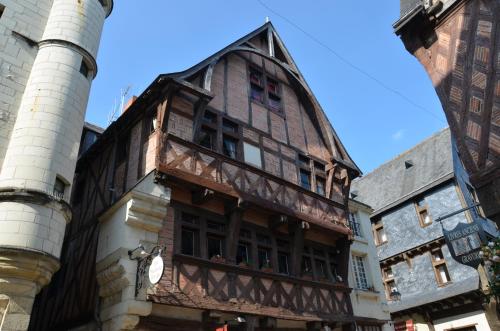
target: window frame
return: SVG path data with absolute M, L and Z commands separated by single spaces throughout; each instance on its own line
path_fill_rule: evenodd
M 452 283 L 452 281 L 447 264 L 442 251 L 442 248 L 435 248 L 437 249 L 433 249 L 428 253 L 430 253 L 431 261 L 433 268 L 436 280 L 438 287 L 442 287 Z M 440 273 L 438 268 L 445 267 L 445 272 L 448 279 L 446 282 L 443 281 Z M 435 259 L 435 253 L 439 253 L 440 254 L 440 258 L 439 260 Z
M 434 223 L 433 222 L 433 221 L 430 211 L 429 205 L 425 198 L 423 197 L 422 197 L 413 202 L 415 203 L 414 204 L 418 219 L 421 227 L 424 228 Z M 426 214 L 431 222 L 426 223 L 425 221 L 425 217 L 422 216 L 423 213 L 427 213 Z M 420 202 L 424 202 L 423 206 L 422 204 L 421 206 Z
M 376 246 L 380 246 L 385 244 L 388 243 L 387 233 L 385 231 L 384 225 L 381 219 L 377 221 L 372 224 L 373 229 L 373 233 L 375 241 Z M 385 237 L 385 242 L 384 240 L 383 242 L 379 236 L 379 231 L 383 229 Z
M 175 201 L 172 203 L 174 211 L 175 228 L 174 243 L 174 254 L 192 256 L 208 261 L 225 263 L 227 258 L 228 222 L 225 216 Z M 238 260 L 238 246 L 233 266 L 259 271 L 270 272 L 291 277 L 302 277 L 302 273 L 295 276 L 291 275 L 293 268 L 291 256 L 291 242 L 286 233 L 275 233 L 271 229 L 249 222 L 242 221 L 238 238 L 238 245 L 246 245 L 247 263 Z M 337 272 L 338 266 L 336 248 L 318 242 L 306 241 L 304 245 L 304 256 L 309 257 L 311 264 L 310 279 L 316 281 L 334 283 L 338 283 Z M 223 239 L 222 248 L 223 254 L 220 259 L 213 260 L 208 251 L 208 240 L 210 236 Z M 193 255 L 183 254 L 182 249 L 182 230 L 194 231 Z M 261 268 L 259 261 L 259 250 L 266 250 L 270 268 Z M 280 269 L 278 255 L 286 255 L 287 273 Z M 325 270 L 322 276 L 316 266 L 316 260 L 321 260 Z M 210 226 L 210 222 L 223 225 L 224 227 Z
M 248 74 L 249 90 L 249 98 L 250 102 L 254 102 L 279 115 L 280 116 L 284 117 L 283 96 L 282 98 L 283 93 L 282 88 L 283 83 L 278 78 L 271 75 L 261 68 L 253 64 L 249 64 L 247 70 Z M 260 88 L 260 93 L 262 93 L 262 100 L 253 97 L 253 92 L 254 86 L 256 90 Z M 260 83 L 252 81 L 251 77 L 252 73 L 258 74 L 261 78 Z M 270 91 L 268 83 L 270 81 L 275 82 L 277 86 L 276 91 Z M 270 101 L 274 97 L 279 100 L 279 107 L 272 106 Z
M 263 169 L 263 165 L 262 150 L 260 147 L 260 146 L 254 144 L 246 141 L 244 141 L 242 142 L 243 148 L 243 159 L 245 163 L 256 167 L 260 169 Z M 247 150 L 246 146 L 250 146 L 256 148 L 258 151 L 260 165 L 257 164 L 253 162 L 250 162 L 250 160 L 247 160 L 247 154 L 246 150 Z
M 358 213 L 354 211 L 349 211 L 348 220 L 350 226 L 353 231 L 353 235 L 356 237 L 363 238 L 362 228 L 361 224 L 358 220 L 356 214 Z
M 366 255 L 354 254 L 352 254 L 352 264 L 354 273 L 353 273 L 356 286 L 357 289 L 365 290 L 369 290 L 372 286 L 370 283 L 369 278 L 369 274 L 368 272 Z M 358 270 L 359 266 L 358 262 L 361 262 L 362 270 Z M 359 284 L 362 282 L 362 278 L 364 278 L 365 286 L 363 288 L 363 284 Z M 356 260 L 359 259 L 359 261 Z M 359 283 L 358 281 L 359 278 Z
M 392 293 L 392 289 L 390 283 L 394 283 L 394 288 L 398 289 L 397 288 L 397 285 L 395 279 L 393 271 L 392 272 L 392 266 L 387 266 L 381 269 L 382 274 L 382 278 L 384 286 L 387 301 L 392 301 L 390 294 Z M 389 275 L 387 271 L 389 269 L 391 270 L 391 274 Z

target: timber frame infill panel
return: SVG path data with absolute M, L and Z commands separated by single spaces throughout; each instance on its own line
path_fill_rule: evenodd
M 347 224 L 346 212 L 347 208 L 342 197 L 338 195 L 335 200 L 331 200 L 252 166 L 237 161 L 188 141 L 182 139 L 170 134 L 163 134 L 158 157 L 157 170 L 166 175 L 191 184 L 202 186 L 228 196 L 244 200 L 266 209 L 297 218 L 336 232 L 350 235 L 351 231 Z
M 352 321 L 352 308 L 349 296 L 351 289 L 344 285 L 323 283 L 247 269 L 182 255 L 174 255 L 173 260 L 174 269 L 173 274 L 174 290 L 162 289 L 148 296 L 148 300 L 158 303 L 202 309 L 216 309 L 221 311 L 256 314 L 273 317 L 307 321 Z

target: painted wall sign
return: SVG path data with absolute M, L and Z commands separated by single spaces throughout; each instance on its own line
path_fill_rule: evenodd
M 453 258 L 459 263 L 470 266 L 477 269 L 482 260 L 479 254 L 482 243 L 486 242 L 486 238 L 481 226 L 479 224 L 472 222 L 474 223 L 459 223 L 454 229 L 449 231 L 443 228 L 443 232 L 446 243 Z
M 164 269 L 164 264 L 163 260 L 161 256 L 157 256 L 153 258 L 148 272 L 149 280 L 151 284 L 156 284 L 159 282 L 163 275 Z

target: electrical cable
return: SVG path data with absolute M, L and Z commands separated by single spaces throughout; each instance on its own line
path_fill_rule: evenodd
M 256 0 L 260 5 L 268 10 L 288 23 L 301 32 L 313 41 L 324 48 L 345 64 L 363 75 L 373 81 L 380 86 L 390 92 L 398 96 L 413 106 L 425 112 L 429 115 L 433 117 L 442 123 L 445 123 L 442 118 L 440 118 L 432 112 L 420 105 L 415 102 L 400 92 L 386 84 L 376 77 L 370 74 L 358 66 L 348 60 L 326 44 L 302 28 L 291 20 L 284 16 L 280 14 L 268 6 L 261 0 Z

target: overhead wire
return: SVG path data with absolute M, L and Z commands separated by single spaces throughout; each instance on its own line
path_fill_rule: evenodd
M 295 28 L 301 32 L 310 39 L 328 51 L 345 64 L 374 82 L 386 90 L 398 96 L 414 107 L 419 109 L 425 112 L 442 123 L 445 123 L 442 118 L 439 117 L 435 114 L 426 108 L 420 105 L 405 95 L 382 81 L 378 78 L 367 72 L 363 69 L 350 61 L 326 44 L 316 37 L 288 18 L 274 10 L 267 5 L 261 0 L 256 0 L 260 5 L 268 10 L 275 15 L 279 17 Z

